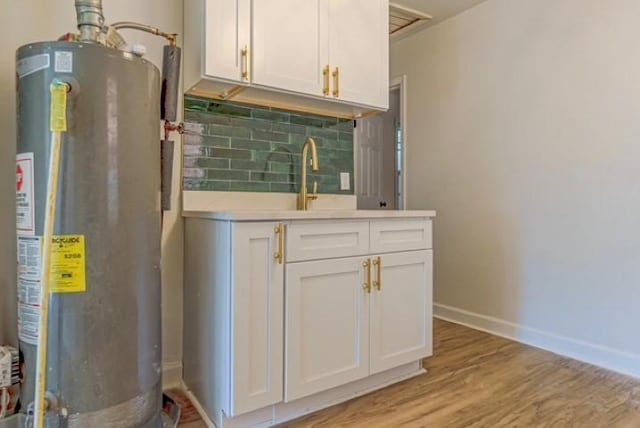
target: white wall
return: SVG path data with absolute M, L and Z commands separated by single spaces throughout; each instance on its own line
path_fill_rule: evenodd
M 75 31 L 75 12 L 72 0 L 1 0 L 0 27 L 2 31 L 4 48 L 0 51 L 0 116 L 5 141 L 0 144 L 0 254 L 0 343 L 15 342 L 15 213 L 14 203 L 15 163 L 15 49 L 26 42 L 57 39 L 62 33 Z M 173 210 L 165 215 L 163 237 L 162 286 L 163 300 L 162 316 L 163 332 L 163 361 L 165 366 L 173 370 L 166 374 L 170 377 L 180 374 L 180 362 L 182 358 L 181 332 L 182 328 L 182 279 L 183 229 L 179 209 L 180 145 L 177 143 L 174 161 L 174 195 Z M 182 11 L 182 0 L 103 0 L 106 22 L 132 20 L 150 24 L 172 32 L 182 33 L 183 24 Z M 148 59 L 161 66 L 163 40 L 153 36 L 136 32 L 126 31 L 125 36 L 130 43 L 141 43 L 147 46 Z
M 408 76 L 408 208 L 432 208 L 438 211 L 435 227 L 435 311 L 443 315 L 640 377 L 640 343 L 637 327 L 640 323 L 640 49 L 639 1 L 635 0 L 491 0 L 391 47 L 392 76 Z
M 25 0 L 20 3 L 21 7 L 15 7 L 12 0 L 1 0 L 0 5 L 0 33 L 5 46 L 0 52 L 0 113 L 0 128 L 2 132 L 3 140 L 0 144 L 0 344 L 17 344 L 15 323 L 16 311 L 16 297 L 15 212 L 15 48 L 33 38 L 40 38 L 45 34 L 40 26 L 43 18 L 41 11 L 44 0 Z

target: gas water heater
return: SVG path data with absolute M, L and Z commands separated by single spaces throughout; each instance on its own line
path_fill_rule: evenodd
M 20 350 L 23 363 L 22 411 L 31 413 L 36 426 L 97 427 L 160 427 L 161 399 L 160 257 L 161 253 L 161 97 L 163 119 L 175 121 L 178 76 L 179 49 L 174 46 L 175 36 L 141 24 L 123 23 L 105 26 L 100 0 L 76 0 L 79 34 L 64 36 L 61 41 L 28 44 L 17 50 L 17 165 L 16 169 L 18 254 L 18 321 Z M 162 77 L 156 66 L 127 48 L 117 28 L 134 28 L 165 36 L 172 41 L 165 49 L 165 68 L 172 75 Z

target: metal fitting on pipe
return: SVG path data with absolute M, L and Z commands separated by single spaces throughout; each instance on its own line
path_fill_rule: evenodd
M 104 24 L 104 19 L 102 5 L 102 0 L 75 0 L 75 6 L 77 18 L 77 24 L 80 34 L 80 41 L 97 43 Z

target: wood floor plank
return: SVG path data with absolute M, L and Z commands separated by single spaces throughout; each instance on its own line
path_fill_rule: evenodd
M 327 409 L 283 425 L 288 428 L 391 428 L 396 427 L 423 428 L 640 428 L 640 381 L 596 367 L 498 337 L 444 321 L 434 320 L 434 357 L 425 360 L 424 365 L 428 373 Z M 198 422 L 189 417 L 181 428 L 199 427 Z M 194 414 L 188 410 L 185 414 Z
M 314 427 L 407 427 L 498 428 L 537 427 L 640 428 L 640 381 L 534 348 L 454 324 L 435 320 L 434 357 L 424 361 L 427 374 L 316 413 L 282 426 L 291 428 Z

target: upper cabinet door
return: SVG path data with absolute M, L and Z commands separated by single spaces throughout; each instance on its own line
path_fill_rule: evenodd
M 388 108 L 389 80 L 388 0 L 329 0 L 329 47 L 332 78 L 331 93 L 336 99 L 385 109 Z
M 327 0 L 252 0 L 253 26 L 252 81 L 256 84 L 307 94 L 322 96 L 324 87 L 323 70 L 328 64 L 327 13 Z
M 430 356 L 432 352 L 432 250 L 387 254 L 373 258 L 374 290 L 371 295 L 371 368 L 371 375 Z
M 205 75 L 240 82 L 248 82 L 249 77 L 248 73 L 249 60 L 244 58 L 243 52 L 246 48 L 246 55 L 250 55 L 250 35 L 251 31 L 250 0 L 205 0 L 205 55 L 204 71 Z
M 231 330 L 232 349 L 231 358 L 232 363 L 231 384 L 231 417 L 283 401 L 283 335 L 284 267 L 274 259 L 274 253 L 280 251 L 276 231 L 277 223 L 232 223 L 232 291 L 231 302 L 233 310 Z

